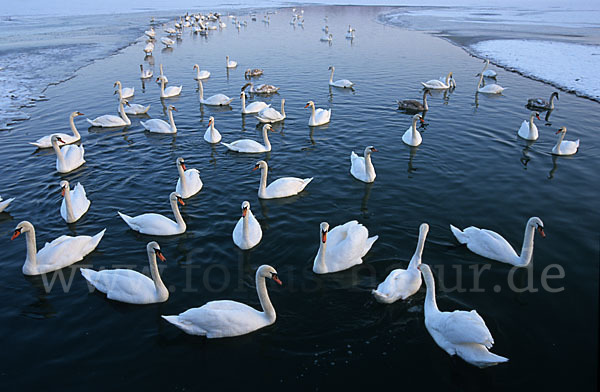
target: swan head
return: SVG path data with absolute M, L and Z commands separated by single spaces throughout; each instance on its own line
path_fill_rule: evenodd
M 13 240 L 23 233 L 28 232 L 33 230 L 33 226 L 30 222 L 26 221 L 22 221 L 15 227 L 11 240 Z
M 185 205 L 185 201 L 184 203 L 182 196 L 179 193 L 173 192 L 170 195 L 170 201 L 173 202 L 173 201 L 178 202 L 182 205 Z
M 210 126 L 214 125 L 214 118 L 212 115 L 209 119 L 208 126 Z
M 148 253 L 154 252 L 154 253 L 158 259 L 164 262 L 166 262 L 166 258 L 164 256 L 161 251 L 161 249 L 158 243 L 154 241 L 147 243 L 147 249 Z
M 564 127 L 562 127 L 555 133 L 557 134 L 561 133 L 565 133 L 567 132 L 567 128 L 563 126 Z
M 429 230 L 429 225 L 426 223 L 422 223 L 420 226 L 419 230 L 420 236 L 424 236 L 428 234 Z
M 555 97 L 558 101 L 559 99 L 559 93 L 557 92 L 553 92 L 551 95 L 551 97 Z
M 270 131 L 274 132 L 274 130 L 271 124 L 265 124 L 263 127 L 263 131 Z
M 169 111 L 178 111 L 174 106 L 170 105 L 168 108 Z
M 245 89 L 249 86 L 253 86 L 252 82 L 250 82 L 246 83 L 243 87 L 242 85 L 241 91 L 244 92 Z
M 282 285 L 282 283 L 278 276 L 277 271 L 272 267 L 268 265 L 263 265 L 258 268 L 257 273 L 256 272 L 257 277 L 268 278 L 273 280 L 280 285 Z
M 533 113 L 537 119 L 541 121 L 540 117 L 539 116 L 539 111 L 538 113 L 537 111 Z
M 74 118 L 75 117 L 80 116 L 85 114 L 78 111 L 75 111 L 71 113 L 70 117 Z
M 66 192 L 70 190 L 69 186 L 69 182 L 65 180 L 61 180 L 59 186 L 60 184 L 61 190 L 61 196 L 63 196 L 64 197 Z
M 242 217 L 246 218 L 248 211 L 250 211 L 250 203 L 248 201 L 244 201 L 242 204 Z
M 184 158 L 180 157 L 179 156 L 176 160 L 177 165 L 182 167 L 182 168 L 184 171 L 187 170 L 185 164 Z
M 366 154 L 370 154 L 374 152 L 378 152 L 378 150 L 373 146 L 367 146 L 365 149 L 364 153 Z
M 313 101 L 308 101 L 304 108 L 309 108 L 307 107 L 312 106 L 314 107 L 315 105 Z
M 326 222 L 322 222 L 320 225 L 320 229 L 321 239 L 322 243 L 326 243 L 327 238 L 327 234 L 329 230 L 329 224 Z
M 52 135 L 51 138 L 51 143 L 55 144 L 54 143 L 56 142 L 57 143 L 61 142 L 59 143 L 67 144 L 59 137 L 61 136 L 56 135 Z
M 113 86 L 113 87 L 117 87 L 117 86 L 121 87 L 121 83 L 120 81 L 116 81 Z
M 528 221 L 527 225 L 536 229 L 537 229 L 540 234 L 544 239 L 545 237 L 544 226 L 542 221 L 540 218 L 536 217 L 531 217 Z
M 267 163 L 263 160 L 261 160 L 256 163 L 253 169 L 253 171 L 259 169 L 268 169 L 268 167 Z
M 413 121 L 417 121 L 417 120 L 421 122 L 423 125 L 425 122 L 423 118 L 420 114 L 415 114 L 413 117 Z
M 199 65 L 198 64 L 194 64 L 193 69 L 199 69 Z
M 330 66 L 329 65 L 328 70 L 334 70 L 335 69 L 334 66 Z

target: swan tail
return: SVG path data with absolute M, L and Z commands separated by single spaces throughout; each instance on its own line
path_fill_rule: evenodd
M 452 232 L 458 241 L 459 242 L 462 244 L 466 244 L 468 241 L 468 237 L 465 235 L 463 231 L 452 225 L 450 225 L 450 228 Z
M 221 105 L 225 106 L 228 105 L 233 101 L 233 98 L 230 98 L 230 99 Z
M 123 219 L 128 226 L 133 229 L 132 222 L 132 220 L 133 218 L 129 216 L 118 211 L 119 216 Z
M 42 148 L 44 147 L 40 144 L 36 142 L 28 142 L 28 144 L 35 146 L 38 148 Z
M 366 255 L 369 251 L 373 245 L 377 240 L 379 237 L 380 236 L 376 235 L 375 236 L 368 238 L 366 242 L 364 251 L 362 256 Z
M 230 150 L 233 150 L 233 148 L 231 144 L 223 142 L 219 143 L 223 145 L 226 147 Z
M 489 352 L 483 345 L 477 344 L 467 344 L 456 347 L 456 353 L 467 362 L 472 364 L 481 368 L 492 366 L 509 361 L 509 359 L 505 357 Z
M 161 317 L 170 323 L 174 325 L 188 334 L 206 336 L 208 331 L 202 329 L 196 325 L 192 324 L 188 324 L 180 321 L 179 315 L 171 315 L 167 316 L 163 315 Z
M 389 296 L 376 290 L 377 289 L 374 289 L 371 291 L 376 300 L 381 303 L 391 303 Z
M 304 186 L 303 188 L 307 186 L 314 178 L 315 177 L 312 177 L 304 179 L 303 178 Z
M 147 127 L 145 122 L 141 121 L 140 122 L 141 126 L 142 125 L 144 129 L 148 130 L 149 128 Z
M 95 287 L 95 277 L 97 273 L 97 271 L 90 269 L 84 268 L 80 268 L 80 272 L 82 275 L 86 280 L 87 281 Z
M 92 251 L 96 248 L 103 237 L 106 231 L 106 228 L 91 238 L 90 245 L 89 243 L 88 251 L 86 254 Z
M 87 118 L 86 117 L 86 121 L 92 125 L 93 126 L 95 126 L 94 122 L 91 120 Z

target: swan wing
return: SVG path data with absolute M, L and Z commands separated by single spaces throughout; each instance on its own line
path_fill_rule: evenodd
M 266 102 L 252 102 L 246 106 L 246 112 L 249 113 L 256 113 L 270 106 L 265 103 Z
M 379 284 L 376 290 L 373 290 L 373 294 L 379 302 L 389 303 L 394 302 L 399 299 L 405 299 L 414 294 L 420 287 L 422 283 L 422 279 L 419 270 L 411 271 L 413 270 L 396 269 L 391 272 L 382 283 Z
M 105 233 L 105 229 L 93 237 L 89 236 L 79 236 L 73 237 L 64 235 L 47 244 L 37 253 L 38 273 L 43 273 L 56 270 L 72 264 L 81 260 L 96 248 L 101 239 Z
M 91 125 L 101 127 L 106 127 L 121 126 L 126 125 L 125 121 L 121 117 L 113 115 L 105 115 L 98 117 L 93 120 L 86 119 Z
M 459 310 L 451 312 L 441 312 L 438 327 L 439 332 L 443 334 L 447 341 L 454 344 L 463 344 L 476 343 L 491 348 L 494 342 L 491 334 L 484 321 L 481 317 L 475 310 L 469 311 L 462 311 Z
M 473 252 L 487 258 L 508 263 L 514 264 L 519 258 L 516 252 L 510 244 L 499 234 L 493 231 L 484 229 L 480 229 L 473 227 L 469 227 L 463 231 L 468 237 L 467 247 Z
M 266 187 L 266 193 L 269 197 L 274 198 L 286 197 L 295 195 L 301 192 L 312 180 L 312 178 L 303 179 L 299 178 L 291 177 L 284 177 L 278 179 L 274 181 Z
M 133 270 L 127 269 L 120 269 L 96 271 L 82 268 L 80 271 L 86 280 L 98 290 L 106 294 L 109 299 L 127 303 L 140 304 L 155 302 L 157 297 L 156 287 L 153 280 L 145 275 Z
M 242 152 L 262 152 L 266 151 L 265 146 L 253 140 L 249 139 L 241 139 L 228 144 L 226 143 L 221 143 L 233 151 Z
M 147 130 L 151 132 L 162 133 L 172 133 L 172 130 L 170 124 L 165 121 L 161 119 L 151 119 L 144 122 L 140 122 L 143 127 Z
M 162 215 L 154 213 L 147 213 L 134 217 L 130 217 L 119 212 L 119 214 L 122 218 L 130 227 L 130 228 L 143 234 L 156 235 L 166 235 L 179 234 L 180 231 L 176 222 Z
M 351 167 L 350 171 L 353 176 L 361 181 L 365 181 L 367 176 L 366 177 L 365 159 L 352 152 L 351 155 Z

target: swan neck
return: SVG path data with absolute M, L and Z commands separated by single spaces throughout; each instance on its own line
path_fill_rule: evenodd
M 421 264 L 423 251 L 425 242 L 425 236 L 421 235 L 419 237 L 417 246 L 415 251 L 411 259 L 408 267 L 409 269 L 413 268 L 417 268 Z
M 125 112 L 124 107 L 122 102 L 120 100 L 119 110 L 121 117 L 125 122 L 125 123 L 129 125 L 132 123 Z
M 35 230 L 32 225 L 31 227 L 25 234 L 26 238 L 27 254 L 25 263 L 30 264 L 33 268 L 37 268 L 37 250 Z
M 365 165 L 366 171 L 369 176 L 373 176 L 375 173 L 374 167 L 371 160 L 371 151 L 365 151 L 364 156 L 365 161 Z
M 425 281 L 426 285 L 425 311 L 425 318 L 430 313 L 439 313 L 439 310 L 437 304 L 435 290 L 435 283 L 433 277 L 431 273 L 427 274 L 422 274 Z
M 261 176 L 259 190 L 259 196 L 262 195 L 264 195 L 266 192 L 266 187 L 268 172 L 268 167 L 263 167 L 261 170 Z
M 427 99 L 428 91 L 425 91 L 423 95 L 423 104 L 424 110 L 428 110 L 428 104 Z
M 520 266 L 524 266 L 528 265 L 531 261 L 533 253 L 535 231 L 535 227 L 527 224 L 524 235 L 524 238 L 520 258 Z
M 268 136 L 268 131 L 264 126 L 263 129 L 263 140 L 267 151 L 270 151 L 271 149 L 271 145 Z
M 281 113 L 284 118 L 285 116 L 285 102 L 286 101 L 282 100 L 281 105 Z
M 204 100 L 203 99 L 203 85 L 201 81 L 199 80 L 198 79 L 198 84 L 200 97 L 200 101 Z
M 550 104 L 549 102 L 550 108 L 549 106 L 550 110 L 554 109 L 554 100 L 556 97 L 555 93 L 554 95 L 553 93 L 550 98 Z
M 319 267 L 318 269 L 321 271 L 327 271 L 326 264 L 325 255 L 326 253 L 327 243 L 322 241 L 321 234 L 320 232 L 320 236 L 319 241 L 320 245 L 317 257 L 316 263 Z
M 181 184 L 181 188 L 184 189 L 186 184 L 185 171 L 184 173 L 183 167 L 179 164 L 178 163 L 177 168 L 180 179 Z
M 332 66 L 330 77 L 330 82 L 333 82 L 334 69 Z
M 246 112 L 246 105 L 245 98 L 245 94 L 242 94 L 241 98 L 242 102 L 242 112 Z
M 479 79 L 477 89 L 479 90 L 480 87 L 483 80 L 483 72 L 482 72 Z
M 65 192 L 64 198 L 66 210 L 67 218 L 71 222 L 75 220 L 75 219 L 72 206 L 71 195 L 71 190 L 68 188 Z
M 413 139 L 416 138 L 417 134 L 417 123 L 418 119 L 416 118 L 413 119 L 412 128 L 412 135 Z
M 80 138 L 80 135 L 75 125 L 74 120 L 74 116 L 71 116 L 70 119 L 70 127 L 73 133 L 76 138 Z
M 257 292 L 263 311 L 271 324 L 276 321 L 276 313 L 274 308 L 271 302 L 267 291 L 266 284 L 266 278 L 257 275 L 256 280 Z
M 58 145 L 58 141 L 52 141 L 52 146 L 57 156 L 58 161 L 63 165 L 64 165 L 64 157 L 61 150 L 60 146 Z
M 251 213 L 250 209 L 246 214 L 246 216 L 242 217 L 242 221 L 243 227 L 242 225 L 243 238 L 245 243 L 250 243 L 249 223 L 249 217 Z
M 177 131 L 176 130 L 176 126 L 174 122 L 173 114 L 173 110 L 169 110 L 168 116 L 169 114 L 170 125 L 173 132 Z
M 157 292 L 163 292 L 168 291 L 163 282 L 161 278 L 157 263 L 155 250 L 151 248 L 148 251 L 148 256 L 150 269 L 150 273 L 155 286 Z
M 179 208 L 177 204 L 177 198 L 173 200 L 172 199 L 171 204 L 172 209 L 177 225 L 181 228 L 186 229 L 186 224 L 181 215 Z
M 566 132 L 561 132 L 560 136 L 559 137 L 556 145 L 555 147 L 558 151 L 560 148 L 560 146 L 565 136 Z

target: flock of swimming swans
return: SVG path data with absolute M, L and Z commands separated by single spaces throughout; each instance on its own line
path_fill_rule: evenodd
M 394 269 L 371 293 L 377 301 L 388 304 L 411 297 L 421 288 L 423 279 L 427 288 L 424 308 L 425 326 L 437 344 L 450 355 L 457 355 L 473 365 L 483 367 L 505 362 L 509 359 L 489 352 L 494 341 L 483 319 L 474 311 L 440 311 L 436 303 L 434 278 L 430 268 L 421 262 L 429 226 L 424 222 L 420 227 L 416 250 L 406 269 Z M 214 301 L 178 314 L 161 316 L 167 321 L 189 334 L 217 338 L 243 335 L 274 323 L 277 315 L 267 293 L 266 278 L 282 284 L 274 267 L 263 265 L 256 270 L 256 287 L 262 311 L 234 301 Z M 146 247 L 151 277 L 129 269 L 95 270 L 81 268 L 81 273 L 86 280 L 110 299 L 132 304 L 147 304 L 167 301 L 170 294 L 161 279 L 156 260 L 166 261 L 157 242 L 151 240 Z M 313 272 L 317 274 L 336 273 L 360 264 L 378 239 L 377 235 L 371 236 L 368 229 L 355 219 L 333 228 L 326 222 L 321 223 L 319 229 L 319 246 L 313 261 Z M 98 246 L 106 229 L 92 236 L 62 236 L 37 249 L 34 225 L 23 220 L 15 227 L 12 240 L 22 234 L 26 236 L 27 255 L 21 271 L 26 275 L 38 275 L 58 270 L 81 260 Z M 174 162 L 179 177 L 168 199 L 174 219 L 153 212 L 130 216 L 118 210 L 118 214 L 133 231 L 152 236 L 169 236 L 183 234 L 187 228 L 178 206 L 202 190 L 203 184 L 198 170 L 186 167 L 184 158 L 180 157 Z M 543 221 L 535 216 L 527 221 L 520 255 L 501 235 L 493 231 L 472 226 L 462 230 L 450 224 L 450 229 L 457 241 L 481 257 L 523 268 L 531 262 L 536 231 L 545 237 Z M 214 117 L 210 117 L 203 139 L 210 144 L 220 143 L 229 150 L 241 153 L 261 153 L 272 151 L 267 134 L 273 130 L 272 124 L 286 119 L 284 98 L 279 111 L 262 101 L 246 102 L 248 95 L 272 94 L 280 89 L 274 86 L 249 82 L 241 88 L 241 114 L 254 116 L 262 125 L 262 143 L 248 138 L 224 143 L 216 126 Z M 38 148 L 53 148 L 56 155 L 56 170 L 60 173 L 69 173 L 85 163 L 83 146 L 74 144 L 82 139 L 73 121 L 84 114 L 75 110 L 68 119 L 73 134 L 55 133 L 41 138 L 31 144 Z M 416 123 L 424 121 L 421 113 L 429 110 L 426 99 L 431 90 L 456 89 L 456 83 L 451 72 L 444 77 L 423 82 L 423 102 L 408 100 L 397 102 L 400 109 L 416 112 L 411 125 L 403 134 L 402 141 L 410 146 L 418 146 L 423 142 Z M 283 198 L 300 194 L 314 178 L 281 177 L 268 184 L 268 163 L 260 159 L 252 170 L 260 170 L 259 199 Z M 150 106 L 129 104 L 128 99 L 135 95 L 135 89 L 123 87 L 119 80 L 113 84 L 118 95 L 118 116 L 110 114 L 86 120 L 94 127 L 114 127 L 131 125 L 128 115 L 147 113 Z M 232 230 L 232 242 L 243 251 L 260 245 L 263 235 L 261 227 L 251 210 L 249 201 L 241 203 L 241 216 Z M 82 184 L 77 183 L 72 190 L 68 181 L 59 183 L 63 198 L 59 213 L 66 223 L 76 222 L 89 210 L 91 203 Z M 350 174 L 358 180 L 367 183 L 375 182 L 376 173 L 370 156 L 378 150 L 373 146 L 367 146 L 360 157 L 353 150 L 350 155 Z M 171 28 L 164 30 L 169 36 L 179 35 L 184 28 L 208 30 L 207 23 L 212 22 L 222 27 L 221 15 L 186 14 Z M 195 64 L 200 104 L 221 106 L 229 105 L 234 99 L 217 93 L 205 99 L 202 81 L 212 74 Z M 139 122 L 150 133 L 177 133 L 173 112 L 177 109 L 170 104 L 167 108 L 168 122 L 158 118 Z M 310 108 L 309 126 L 319 126 L 331 122 L 331 109 L 316 108 L 314 101 L 308 101 L 305 108 Z M 482 86 L 483 79 L 496 79 L 497 73 L 487 69 L 490 60 L 486 60 L 477 85 L 477 93 L 500 93 L 505 89 L 494 83 Z M 517 133 L 522 139 L 535 140 L 540 136 L 533 118 L 539 119 L 539 111 L 532 111 L 529 120 L 523 122 Z M 559 140 L 551 153 L 558 155 L 570 155 L 577 151 L 579 141 L 564 141 L 566 127 L 561 127 Z M 181 93 L 182 86 L 165 86 L 168 82 L 161 63 L 159 76 L 156 80 L 160 85 L 160 98 L 174 97 Z M 531 98 L 526 106 L 533 110 L 552 110 L 559 93 L 553 93 L 549 101 L 538 98 Z M 333 80 L 335 68 L 330 66 L 329 86 L 339 88 L 354 88 L 354 83 L 347 79 Z M 150 38 L 143 52 L 152 53 L 156 31 L 152 28 L 144 33 Z M 262 69 L 247 69 L 245 79 L 264 74 Z M 142 79 L 153 78 L 152 71 L 140 66 Z M 0 213 L 15 199 L 3 200 L 0 196 Z M 226 69 L 236 68 L 238 64 L 226 56 Z M 293 23 L 303 23 L 303 13 L 297 15 L 294 8 Z M 174 44 L 172 39 L 163 36 L 162 41 L 167 46 Z M 349 25 L 348 36 L 354 37 L 354 30 Z M 330 40 L 329 29 L 326 25 L 323 30 Z M 241 23 L 232 18 L 238 27 Z

